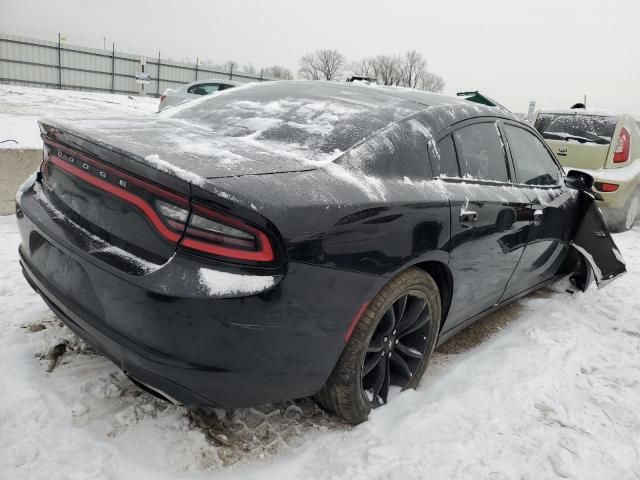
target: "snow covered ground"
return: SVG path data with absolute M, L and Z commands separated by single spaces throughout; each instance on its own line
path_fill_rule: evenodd
M 227 412 L 191 414 L 140 391 L 110 363 L 64 328 L 21 277 L 16 251 L 19 240 L 14 215 L 0 219 L 0 478 L 67 478 L 162 479 L 166 478 L 279 479 L 445 479 L 530 479 L 553 478 L 598 479 L 636 479 L 640 477 L 640 302 L 637 292 L 640 279 L 640 228 L 614 236 L 628 263 L 629 273 L 602 290 L 568 295 L 563 281 L 477 324 L 439 349 L 419 390 L 398 394 L 389 406 L 375 411 L 368 422 L 352 429 L 341 424 L 308 401 Z M 64 353 L 56 362 L 51 350 Z
M 36 121 L 41 118 L 48 117 L 59 119 L 85 118 L 111 116 L 127 116 L 136 117 L 157 111 L 159 100 L 156 98 L 76 91 L 26 87 L 11 85 L 0 85 L 0 148 L 41 148 L 41 142 Z

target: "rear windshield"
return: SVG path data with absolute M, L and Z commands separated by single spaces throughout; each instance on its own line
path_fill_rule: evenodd
M 206 128 L 219 135 L 272 146 L 280 150 L 286 150 L 311 160 L 321 160 L 324 154 L 342 152 L 381 129 L 416 111 L 424 109 L 424 105 L 397 99 L 377 90 L 330 83 L 267 82 L 259 85 L 231 89 L 223 94 L 208 96 L 201 101 L 190 102 L 165 112 L 168 116 L 190 122 Z
M 618 116 L 598 115 L 544 113 L 538 115 L 535 123 L 535 127 L 545 139 L 560 140 L 573 140 L 582 143 L 610 144 L 618 120 Z

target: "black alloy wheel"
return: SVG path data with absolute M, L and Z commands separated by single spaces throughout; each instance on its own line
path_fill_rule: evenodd
M 388 402 L 389 387 L 393 385 L 405 389 L 418 370 L 429 344 L 428 337 L 430 330 L 431 314 L 427 300 L 421 292 L 413 291 L 399 297 L 387 310 L 378 324 L 367 348 L 362 373 L 362 387 L 368 398 L 373 409 Z
M 413 267 L 399 274 L 387 283 L 370 302 L 358 321 L 338 361 L 325 385 L 316 396 L 317 401 L 324 407 L 351 424 L 357 424 L 366 420 L 371 410 L 387 403 L 391 387 L 395 386 L 400 390 L 416 387 L 421 380 L 438 337 L 441 318 L 441 302 L 439 290 L 433 278 L 423 270 Z

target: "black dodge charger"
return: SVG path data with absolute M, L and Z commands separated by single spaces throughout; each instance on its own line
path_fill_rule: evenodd
M 314 395 L 322 405 L 353 424 L 365 420 L 371 409 L 387 402 L 391 386 L 410 389 L 419 383 L 434 347 L 487 313 L 549 283 L 561 275 L 570 275 L 577 287 L 584 289 L 594 277 L 600 286 L 625 271 L 623 261 L 599 215 L 589 176 L 573 170 L 566 175 L 536 131 L 505 111 L 454 98 L 407 89 L 320 82 L 271 82 L 241 87 L 178 106 L 144 120 L 87 119 L 73 122 L 39 121 L 45 150 L 41 169 L 18 190 L 16 212 L 21 235 L 20 260 L 26 280 L 69 327 L 113 361 L 139 385 L 184 406 L 241 407 Z

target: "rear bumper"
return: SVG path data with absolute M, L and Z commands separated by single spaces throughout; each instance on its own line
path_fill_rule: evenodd
M 572 169 L 583 171 L 593 177 L 595 182 L 616 184 L 620 187 L 614 192 L 599 192 L 602 196 L 604 200 L 598 202 L 598 206 L 602 213 L 603 217 L 608 225 L 615 225 L 623 222 L 626 216 L 626 210 L 627 203 L 632 195 L 638 192 L 640 185 L 640 158 L 627 166 L 616 168 L 606 168 L 597 170 L 593 170 L 573 168 Z
M 344 347 L 343 337 L 360 306 L 387 282 L 387 278 L 297 263 L 289 263 L 286 273 L 280 276 L 275 287 L 257 294 L 222 298 L 185 291 L 186 286 L 196 281 L 201 264 L 177 254 L 172 261 L 181 266 L 179 270 L 164 267 L 154 272 L 134 278 L 89 259 L 58 234 L 57 224 L 26 190 L 19 199 L 18 223 L 21 235 L 20 260 L 25 277 L 51 308 L 71 329 L 135 379 L 188 406 L 215 406 L 235 408 L 308 396 L 318 391 L 325 382 Z

